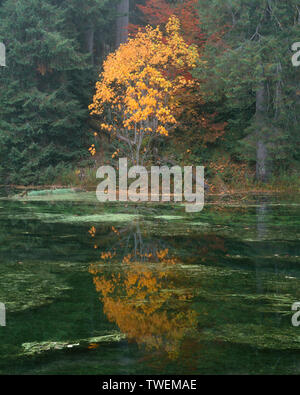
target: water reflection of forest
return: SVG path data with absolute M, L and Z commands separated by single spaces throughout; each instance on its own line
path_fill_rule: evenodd
M 126 334 L 129 341 L 134 341 L 141 347 L 162 353 L 170 359 L 176 360 L 182 351 L 194 338 L 196 342 L 199 335 L 197 327 L 198 322 L 197 313 L 193 306 L 192 301 L 201 285 L 199 277 L 191 278 L 184 268 L 182 261 L 176 255 L 174 246 L 165 239 L 153 238 L 143 232 L 138 222 L 128 227 L 120 229 L 112 227 L 110 247 L 100 251 L 100 260 L 96 264 L 92 264 L 89 269 L 103 305 L 104 312 L 110 321 L 116 323 L 121 331 Z M 205 253 L 209 251 L 209 244 L 206 239 L 205 245 L 199 248 L 200 256 L 205 259 Z M 214 246 L 223 249 L 222 241 L 214 237 L 210 239 Z M 96 228 L 92 227 L 89 234 L 96 240 Z M 99 247 L 95 243 L 95 248 Z

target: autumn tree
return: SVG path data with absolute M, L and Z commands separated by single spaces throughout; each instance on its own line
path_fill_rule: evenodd
M 207 147 L 221 141 L 225 133 L 226 121 L 217 114 L 212 103 L 209 104 L 204 96 L 202 87 L 203 77 L 196 78 L 193 73 L 189 73 L 185 76 L 193 82 L 193 89 L 181 89 L 180 98 L 180 115 L 178 119 L 180 127 L 172 135 L 169 146 L 176 147 L 176 149 L 172 148 L 172 152 L 168 152 L 168 146 L 162 162 L 168 164 L 174 163 L 170 156 L 178 162 L 202 161 L 207 154 Z M 182 36 L 187 43 L 196 45 L 201 56 L 205 49 L 206 43 L 212 39 L 209 34 L 203 33 L 199 16 L 198 5 L 198 0 L 147 0 L 135 5 L 139 12 L 138 25 L 130 24 L 129 29 L 131 35 L 134 36 L 137 30 L 143 27 L 143 24 L 149 24 L 153 26 L 159 25 L 162 29 L 171 15 L 176 15 L 180 22 Z M 203 62 L 200 62 L 200 71 L 203 67 Z M 190 153 L 192 152 L 190 148 L 194 148 L 192 156 Z
M 130 157 L 133 163 L 138 165 L 143 163 L 151 151 L 151 145 L 156 137 L 161 135 L 168 136 L 169 132 L 178 124 L 178 117 L 181 110 L 180 101 L 180 91 L 193 86 L 194 82 L 189 76 L 188 71 L 193 69 L 200 60 L 196 46 L 187 44 L 180 33 L 180 23 L 177 17 L 173 16 L 169 20 L 163 33 L 159 27 L 154 28 L 149 26 L 109 55 L 103 65 L 103 71 L 96 85 L 96 91 L 92 103 L 89 107 L 91 114 L 98 118 L 102 129 L 107 131 L 121 144 L 118 149 Z

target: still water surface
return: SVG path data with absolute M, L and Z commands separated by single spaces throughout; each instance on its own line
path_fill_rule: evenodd
M 266 374 L 300 374 L 300 328 L 291 325 L 291 305 L 300 299 L 300 196 L 286 197 L 252 197 L 221 202 L 207 201 L 203 212 L 188 214 L 181 205 L 129 205 L 97 203 L 93 194 L 83 193 L 75 196 L 28 198 L 13 200 L 5 197 L 0 200 L 0 302 L 5 303 L 7 311 L 7 325 L 0 328 L 0 374 Z

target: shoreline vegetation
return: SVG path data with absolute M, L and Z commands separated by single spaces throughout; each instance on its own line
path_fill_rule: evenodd
M 205 182 L 209 189 L 205 191 L 205 196 L 216 196 L 242 194 L 265 194 L 300 193 L 300 178 L 298 174 L 291 175 L 285 174 L 271 179 L 267 182 L 258 181 L 253 178 L 236 177 L 232 175 L 217 174 L 212 177 L 206 177 Z M 96 169 L 91 168 L 78 170 L 62 172 L 60 176 L 56 178 L 53 182 L 47 182 L 40 184 L 30 184 L 26 185 L 20 184 L 0 184 L 0 188 L 10 190 L 25 191 L 65 189 L 74 189 L 75 192 L 91 192 L 95 191 L 101 180 L 96 178 Z M 171 180 L 171 197 L 173 186 Z
M 296 194 L 300 193 L 300 182 L 296 183 L 291 180 L 291 182 L 265 183 L 266 184 L 258 183 L 254 183 L 251 185 L 239 185 L 238 187 L 228 184 L 222 183 L 218 185 L 209 184 L 209 191 L 205 191 L 205 196 L 212 197 L 233 196 L 240 195 L 242 200 L 244 195 L 268 195 L 294 193 Z M 95 192 L 99 181 L 93 185 L 79 184 L 78 183 L 70 184 L 60 184 L 28 185 L 4 185 L 0 184 L 0 188 L 5 189 L 8 191 L 16 191 L 21 197 L 32 191 L 44 191 L 46 196 L 48 191 L 49 191 L 65 190 L 72 193 Z M 171 191 L 171 199 L 174 197 Z M 117 188 L 117 195 L 119 194 L 119 190 Z

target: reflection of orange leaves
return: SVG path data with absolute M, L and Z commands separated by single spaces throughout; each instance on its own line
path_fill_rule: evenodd
M 122 262 L 125 264 L 129 263 L 132 257 L 132 256 L 133 255 L 129 254 L 125 256 L 124 255 Z
M 99 344 L 95 343 L 91 343 L 90 345 L 89 343 L 88 349 L 97 349 L 99 346 Z
M 120 234 L 118 230 L 113 226 L 112 225 L 112 230 L 115 234 L 119 235 Z
M 140 253 L 139 257 L 146 257 L 151 255 L 152 260 L 155 256 L 160 260 L 155 266 L 148 266 L 149 262 L 141 262 L 133 261 L 133 254 L 127 254 L 121 262 L 126 262 L 122 272 L 116 273 L 107 272 L 103 266 L 91 265 L 89 270 L 92 275 L 97 292 L 101 293 L 101 299 L 104 305 L 104 311 L 110 321 L 116 323 L 122 332 L 126 333 L 128 339 L 136 341 L 139 345 L 143 345 L 149 350 L 164 350 L 170 358 L 177 359 L 182 341 L 197 323 L 197 313 L 185 304 L 193 298 L 193 291 L 176 289 L 176 283 L 185 274 L 174 271 L 173 264 L 178 263 L 178 259 L 172 256 L 168 257 L 168 248 L 154 253 Z M 177 306 L 170 313 L 168 306 L 170 300 Z
M 106 281 L 101 278 L 102 277 L 97 276 L 95 277 L 94 277 L 93 281 L 96 287 L 97 292 L 102 292 L 103 296 L 105 296 L 113 291 L 113 282 L 111 281 Z
M 169 249 L 164 249 L 166 250 L 158 251 L 156 253 L 157 257 L 161 260 L 165 258 L 169 251 L 167 250 Z
M 116 255 L 116 252 L 113 253 L 109 252 L 102 252 L 101 255 L 101 259 L 106 260 L 106 259 L 110 259 Z
M 96 229 L 93 225 L 88 232 L 91 236 L 91 237 L 95 237 L 96 231 Z

